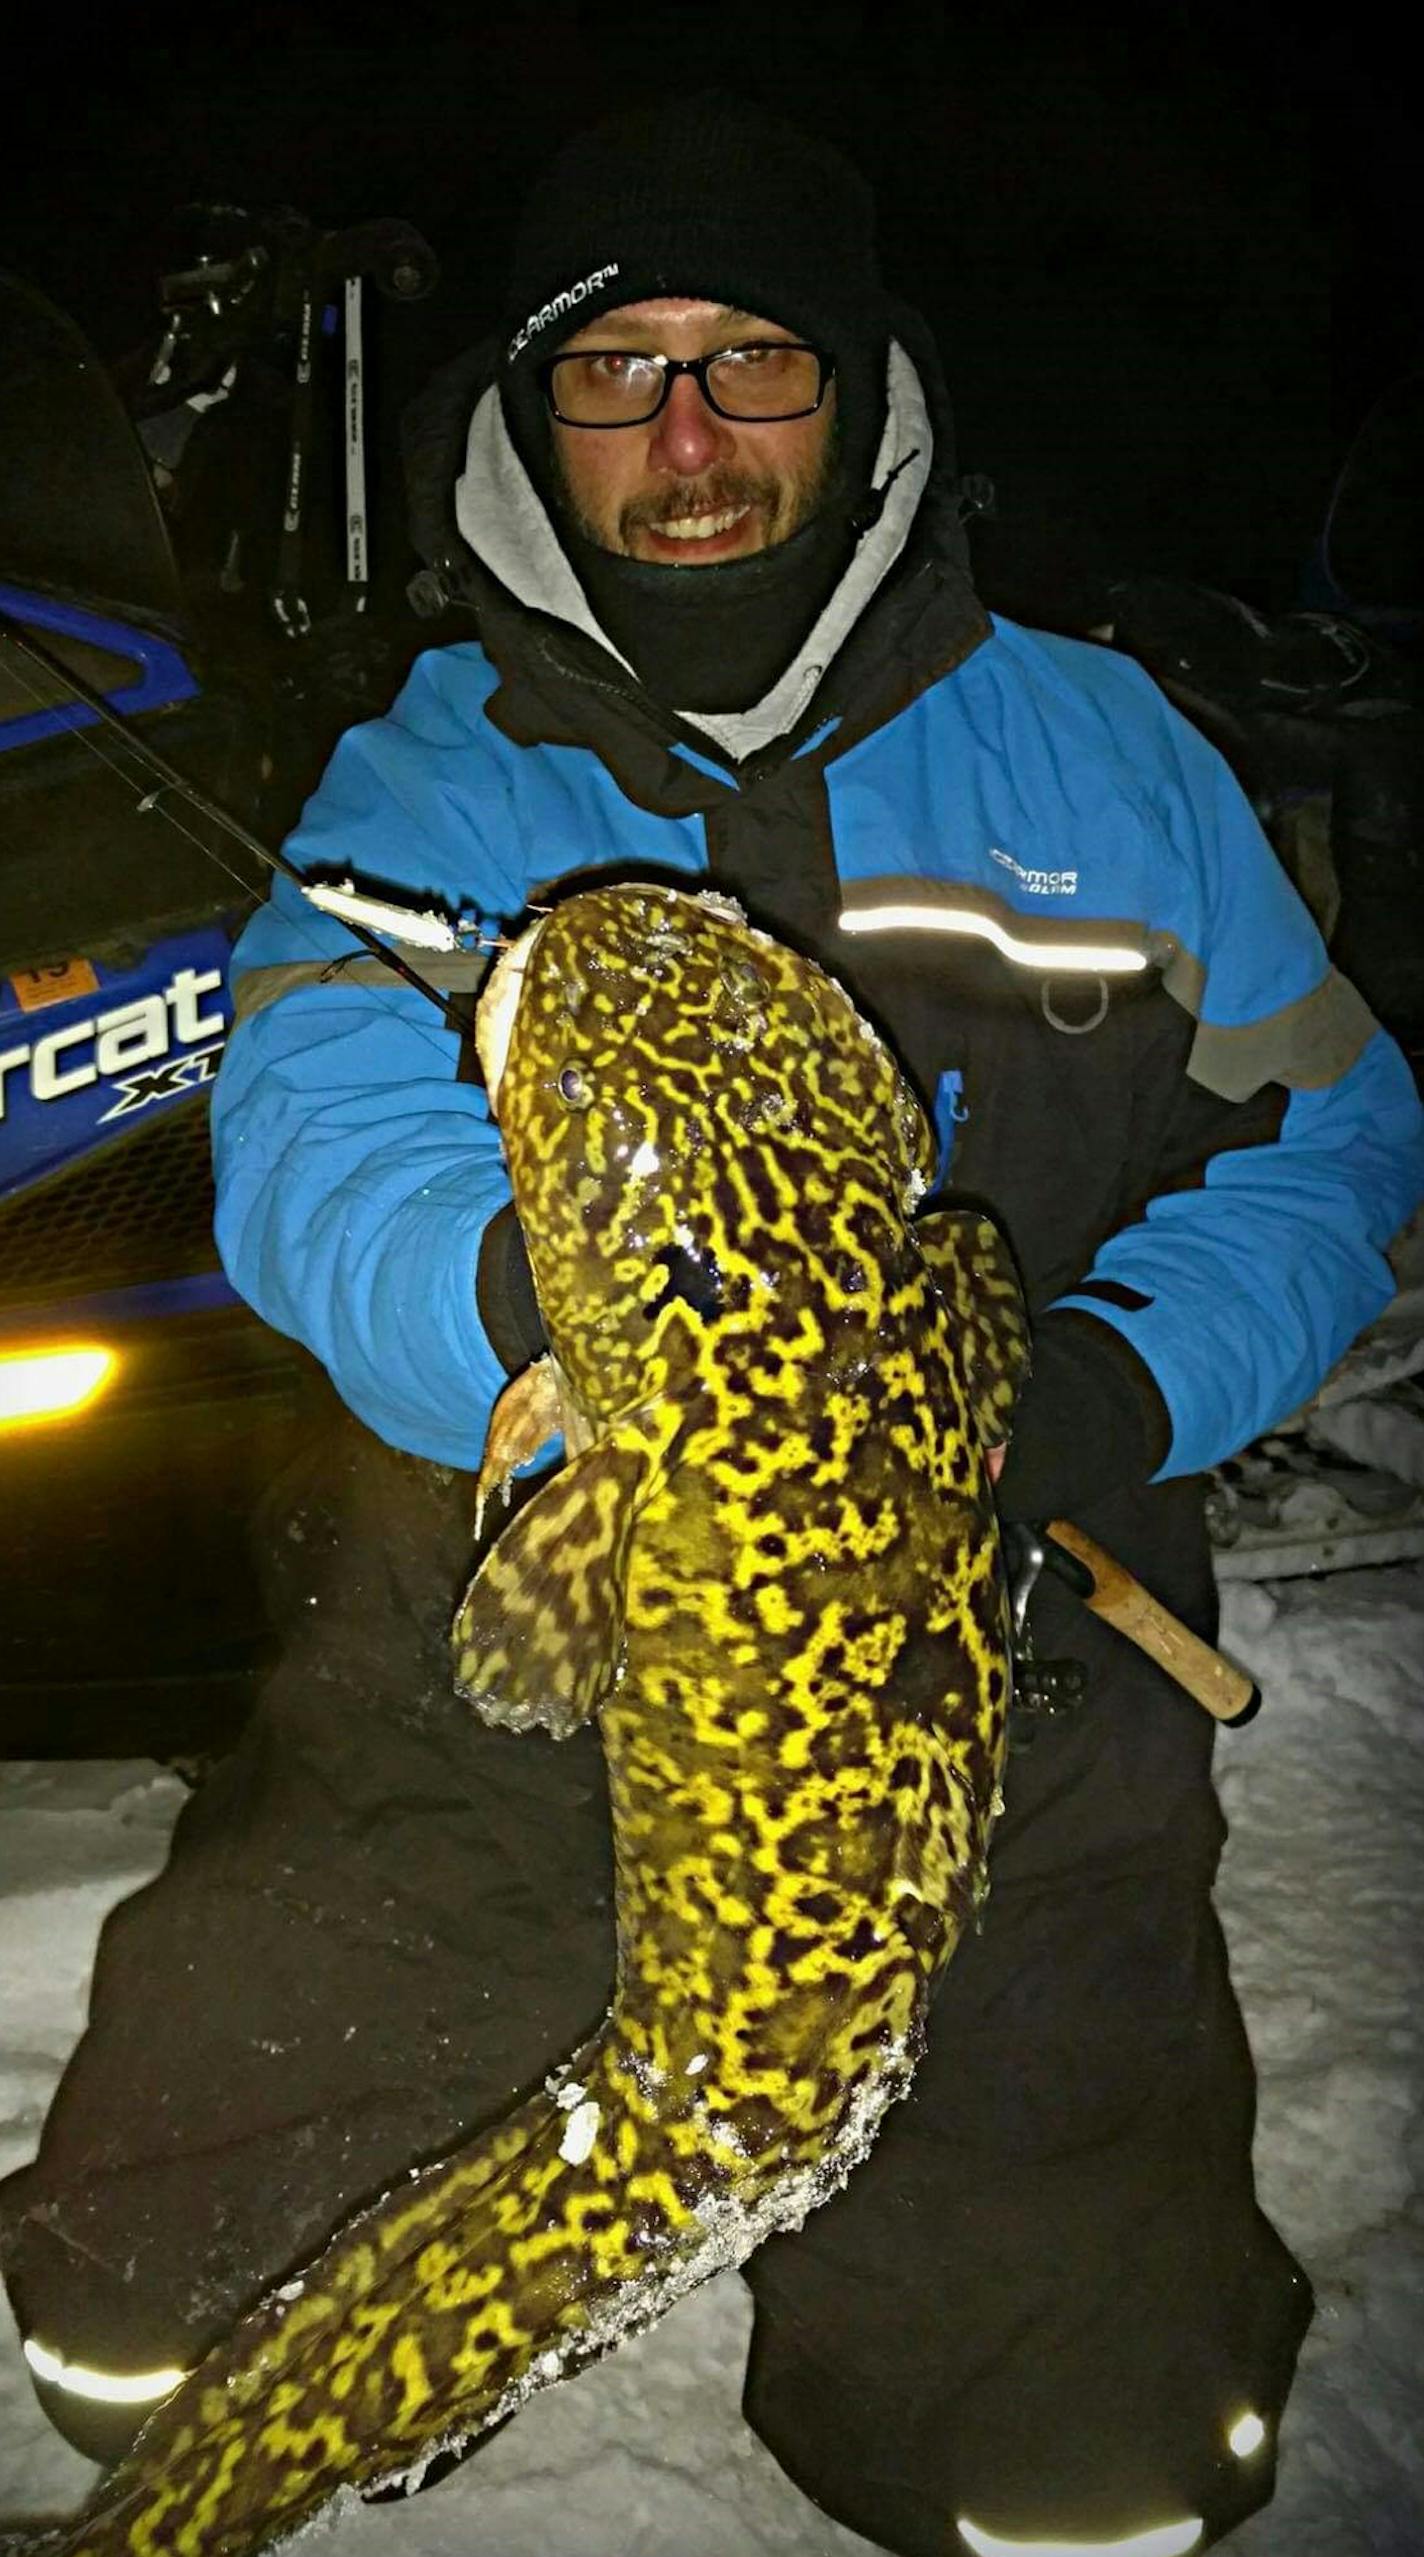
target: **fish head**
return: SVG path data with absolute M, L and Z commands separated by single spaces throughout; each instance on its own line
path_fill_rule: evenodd
M 693 1365 L 707 1331 L 754 1320 L 757 1300 L 801 1284 L 842 1198 L 880 1199 L 888 1222 L 901 1226 L 932 1171 L 933 1146 L 923 1115 L 888 1052 L 839 986 L 817 966 L 752 928 L 727 898 L 649 886 L 585 889 L 556 906 L 500 958 L 479 1004 L 476 1037 L 551 1348 L 563 1373 L 591 1414 L 617 1411 L 648 1390 L 649 1357 Z

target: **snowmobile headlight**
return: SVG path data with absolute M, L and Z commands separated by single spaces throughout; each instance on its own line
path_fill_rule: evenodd
M 110 1382 L 118 1364 L 115 1352 L 101 1345 L 75 1343 L 17 1352 L 0 1352 L 0 1426 L 71 1417 L 89 1407 Z

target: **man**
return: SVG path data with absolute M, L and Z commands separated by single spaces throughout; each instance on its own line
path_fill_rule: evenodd
M 1127 661 L 988 621 L 968 581 L 943 390 L 921 327 L 885 302 L 864 189 L 838 157 L 753 110 L 688 98 L 585 138 L 555 164 L 524 219 L 501 348 L 446 380 L 416 426 L 411 464 L 441 577 L 475 606 L 480 637 L 422 658 L 390 717 L 347 737 L 291 845 L 299 864 L 505 927 L 573 871 L 712 877 L 766 926 L 819 953 L 886 1025 L 935 1113 L 952 1177 L 1007 1223 L 1035 1312 L 1035 1364 L 1000 1487 L 1007 1518 L 1076 1517 L 1200 1629 L 1213 1621 L 1199 1474 L 1300 1400 L 1390 1292 L 1382 1251 L 1420 1189 L 1421 1113 L 1401 1057 L 1336 975 L 1224 767 Z M 433 1011 L 375 970 L 281 881 L 240 949 L 243 1013 L 214 1100 L 221 1242 L 233 1277 L 268 1319 L 311 1344 L 362 1423 L 289 1521 L 294 1637 L 252 1733 L 185 1814 L 169 1872 L 105 1930 L 91 2026 L 10 2207 L 9 2275 L 25 2333 L 48 2352 L 48 2401 L 73 2437 L 115 2447 L 75 2368 L 161 2378 L 364 2195 L 508 2101 L 599 2013 L 609 1974 L 606 1846 L 595 1742 L 554 1750 L 465 1727 L 448 1703 L 439 1644 L 469 1512 L 465 1490 L 495 1392 L 539 1346 L 539 1326 L 486 1105 Z M 1035 2542 L 1203 2547 L 1270 2494 L 1276 2427 L 1310 2305 L 1307 2285 L 1253 2201 L 1251 2072 L 1209 1897 L 1221 1836 L 1205 1716 L 1049 1581 L 1030 1611 L 1037 1663 L 1081 1662 L 1087 1696 L 1062 1716 L 1020 1710 L 984 1931 L 950 1965 L 920 2080 L 843 2196 L 752 2263 L 758 2310 L 746 2411 L 793 2476 L 828 2510 L 904 2557 Z

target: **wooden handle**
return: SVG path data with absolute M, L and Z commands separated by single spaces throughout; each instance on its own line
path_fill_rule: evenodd
M 1088 1569 L 1093 1585 L 1083 1602 L 1152 1658 L 1190 1695 L 1223 1724 L 1240 1725 L 1253 1718 L 1261 1703 L 1260 1692 L 1247 1674 L 1195 1634 L 1161 1604 L 1107 1552 L 1069 1522 L 1053 1520 L 1045 1532 Z

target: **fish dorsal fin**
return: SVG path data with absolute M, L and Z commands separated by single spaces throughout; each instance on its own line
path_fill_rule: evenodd
M 975 1206 L 935 1204 L 915 1219 L 913 1233 L 954 1323 L 963 1361 L 973 1417 L 983 1444 L 994 1446 L 1008 1437 L 1016 1400 L 1030 1366 L 1030 1333 L 1024 1297 L 1012 1253 L 998 1226 Z
M 512 1518 L 483 1559 L 457 1614 L 452 1635 L 456 1686 L 485 1722 L 519 1730 L 540 1726 L 563 1738 L 595 1711 L 615 1678 L 622 1652 L 626 1563 L 629 1540 L 650 1471 L 646 1445 L 614 1434 L 580 1452 Z

